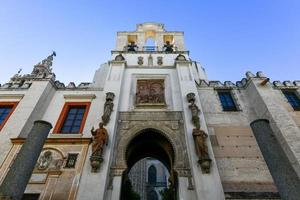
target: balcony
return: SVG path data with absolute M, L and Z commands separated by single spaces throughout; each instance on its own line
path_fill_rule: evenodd
M 143 46 L 143 51 L 152 52 L 159 50 L 158 49 L 158 47 L 156 46 Z

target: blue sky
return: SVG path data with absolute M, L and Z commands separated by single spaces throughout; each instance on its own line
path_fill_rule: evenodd
M 95 70 L 103 63 L 110 59 L 110 51 L 115 47 L 116 31 L 135 30 L 136 24 L 146 22 L 157 22 L 164 23 L 167 30 L 185 32 L 185 43 L 192 59 L 200 62 L 206 70 L 210 80 L 227 80 L 236 81 L 241 79 L 248 70 L 255 72 L 261 70 L 273 80 L 300 80 L 300 0 L 216 0 L 170 1 L 156 0 L 148 1 L 142 0 L 136 1 L 106 0 L 100 1 L 72 0 L 32 1 L 2 0 L 0 8 L 0 83 L 3 84 L 21 68 L 23 69 L 22 73 L 30 73 L 33 66 L 55 50 L 57 54 L 53 67 L 57 79 L 65 83 L 72 81 L 76 83 L 92 81 Z

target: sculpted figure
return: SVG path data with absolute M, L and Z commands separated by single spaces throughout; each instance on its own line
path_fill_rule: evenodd
M 195 129 L 193 131 L 193 136 L 196 148 L 196 152 L 200 159 L 201 158 L 208 158 L 208 149 L 206 144 L 205 141 L 208 136 L 204 131 Z
M 193 137 L 195 145 L 196 151 L 196 153 L 199 159 L 198 162 L 200 164 L 201 168 L 204 173 L 209 173 L 210 171 L 210 166 L 211 160 L 209 157 L 207 144 L 206 146 L 206 139 L 208 136 L 204 131 L 197 129 L 193 129 Z
M 98 168 L 99 170 L 100 165 L 103 160 L 102 156 L 103 152 L 104 146 L 108 144 L 108 135 L 107 130 L 102 126 L 105 125 L 101 122 L 100 124 L 99 122 L 99 129 L 98 127 L 95 131 L 93 126 L 90 133 L 93 135 L 92 144 L 92 154 L 90 158 L 92 168 L 92 172 L 97 172 Z
M 200 110 L 196 104 L 195 105 L 195 101 L 191 101 L 191 104 L 189 106 L 190 109 L 192 114 L 192 121 L 194 125 L 197 128 L 195 129 L 200 129 L 200 120 L 199 116 Z
M 108 92 L 106 95 L 106 101 L 104 105 L 104 111 L 102 117 L 103 125 L 105 125 L 109 122 L 111 113 L 112 113 L 114 104 L 113 105 L 114 93 Z
M 52 152 L 50 151 L 45 151 L 43 155 L 41 156 L 40 157 L 37 163 L 37 168 L 40 170 L 44 170 L 48 168 L 52 160 Z
M 93 134 L 92 152 L 92 156 L 101 156 L 102 158 L 103 147 L 108 144 L 108 135 L 107 130 L 102 126 L 104 125 L 101 121 L 99 124 L 99 129 L 98 127 L 95 131 L 94 128 L 95 127 L 92 127 L 91 132 L 92 136 Z

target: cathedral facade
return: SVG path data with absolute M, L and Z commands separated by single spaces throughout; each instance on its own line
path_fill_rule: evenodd
M 15 74 L 8 83 L 3 83 L 0 88 L 0 184 L 5 184 L 5 179 L 29 134 L 33 130 L 35 121 L 42 120 L 51 123 L 52 127 L 33 170 L 22 199 L 59 200 L 110 200 L 129 199 L 127 183 L 131 169 L 139 160 L 151 157 L 160 161 L 167 170 L 164 177 L 159 180 L 167 187 L 166 193 L 167 199 L 194 200 L 253 199 L 282 199 L 297 200 L 300 195 L 300 81 L 272 81 L 261 72 L 254 73 L 246 72 L 245 77 L 235 83 L 228 81 L 210 81 L 201 65 L 189 57 L 189 52 L 185 47 L 183 32 L 175 31 L 166 31 L 163 24 L 155 23 L 138 24 L 135 31 L 117 32 L 116 48 L 111 53 L 111 58 L 96 71 L 92 82 L 84 82 L 76 85 L 72 82 L 66 85 L 56 79 L 52 67 L 53 62 L 55 67 L 55 52 L 34 66 L 32 72 L 24 75 Z M 144 182 L 152 183 L 153 179 L 144 174 Z M 152 167 L 145 162 L 142 167 L 148 170 Z M 149 39 L 154 40 L 154 45 L 146 46 Z M 154 194 L 146 199 L 156 199 Z M 159 193 L 153 186 L 151 191 Z

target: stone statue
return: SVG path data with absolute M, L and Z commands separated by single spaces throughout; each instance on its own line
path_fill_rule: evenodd
M 200 110 L 196 104 L 195 105 L 195 101 L 191 101 L 191 104 L 189 106 L 190 109 L 192 114 L 192 121 L 194 125 L 197 128 L 195 129 L 200 129 L 200 120 L 199 116 Z
M 40 170 L 44 170 L 48 168 L 53 158 L 52 156 L 52 152 L 50 151 L 45 151 L 43 155 L 41 156 L 40 157 L 37 163 L 37 168 Z
M 206 144 L 206 139 L 208 136 L 205 132 L 199 129 L 193 129 L 193 137 L 195 145 L 196 151 L 196 153 L 199 159 L 198 162 L 200 165 L 203 173 L 208 173 L 210 172 L 210 168 L 211 160 L 209 157 L 208 150 L 208 148 Z
M 110 92 L 109 92 L 107 93 L 106 94 L 106 101 L 104 105 L 104 111 L 102 117 L 103 124 L 105 125 L 109 122 L 111 113 L 112 113 L 114 104 L 113 105 L 114 93 Z
M 99 124 L 99 129 L 98 127 L 95 131 L 93 126 L 91 132 L 91 133 L 93 137 L 92 142 L 92 154 L 90 158 L 92 168 L 92 172 L 96 172 L 100 166 L 100 165 L 103 160 L 103 153 L 104 145 L 107 145 L 108 143 L 108 135 L 107 130 L 102 126 L 104 125 L 101 121 Z

